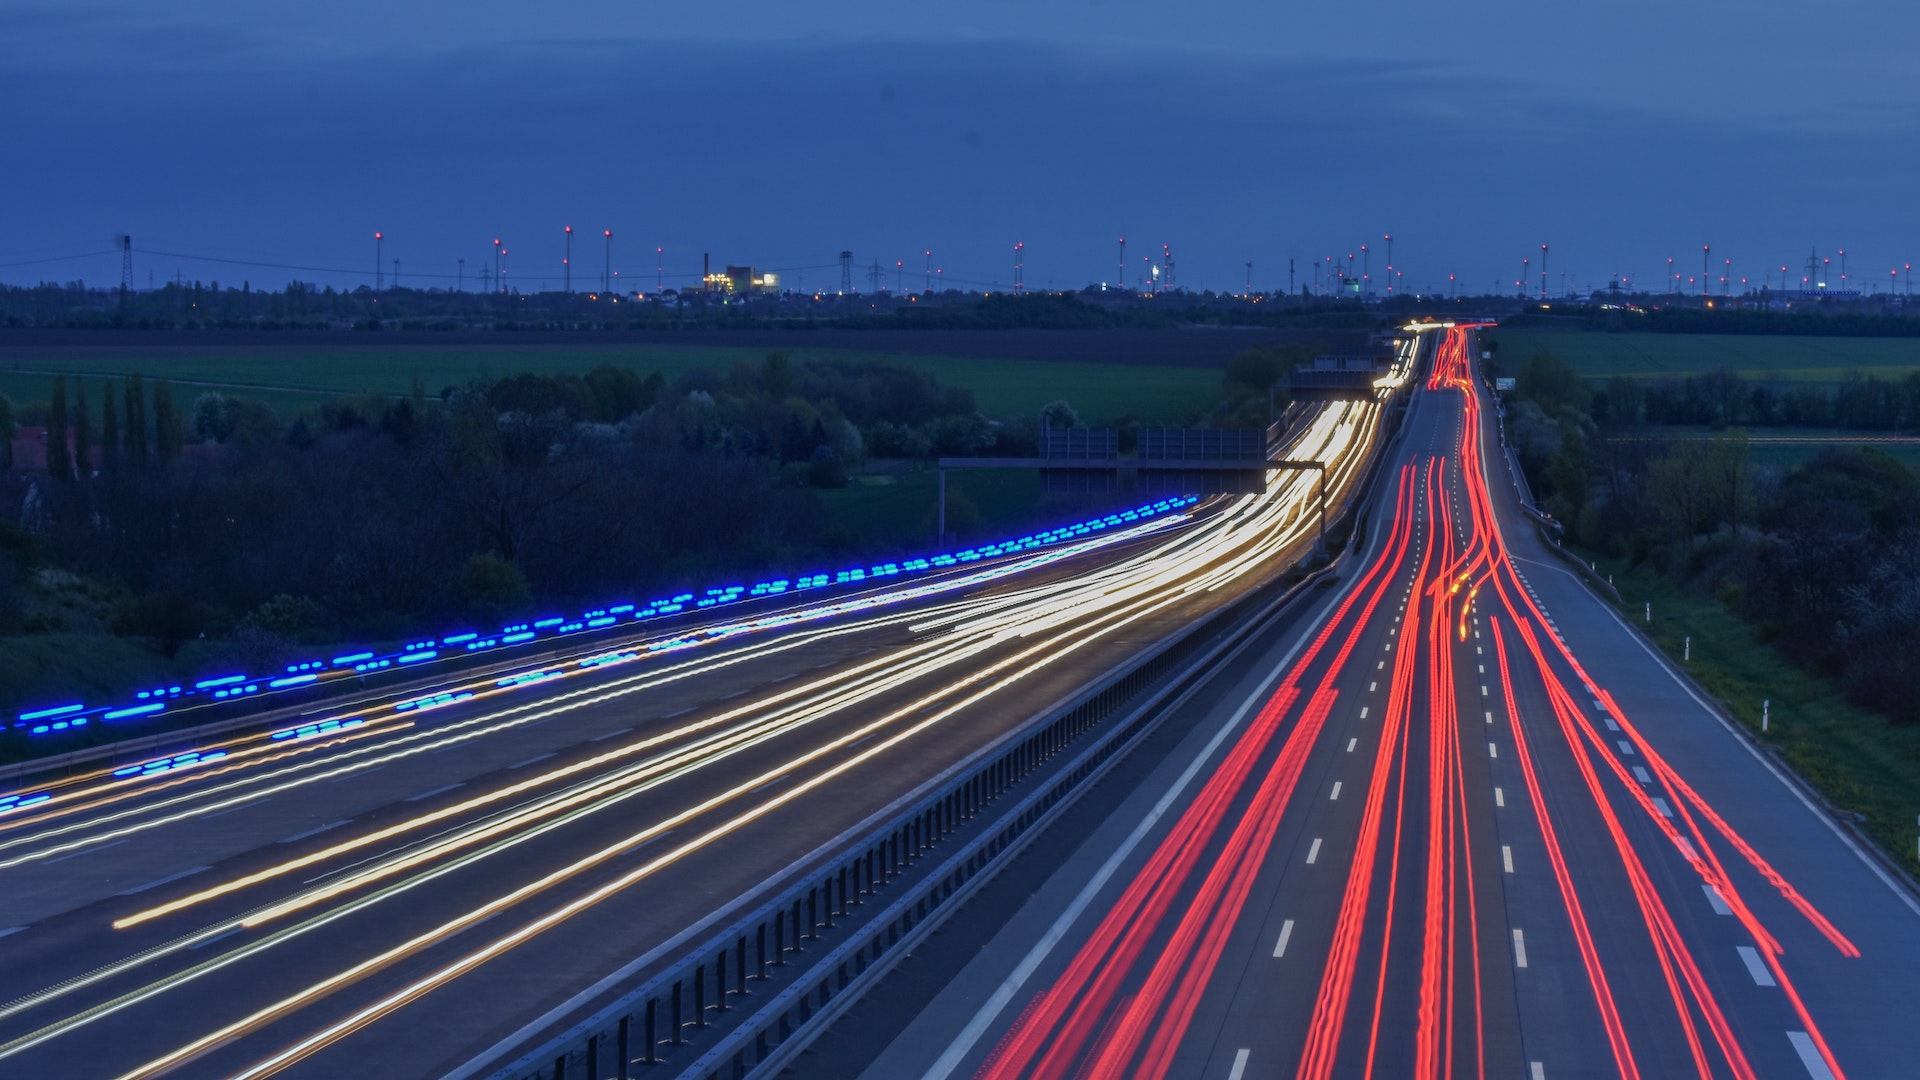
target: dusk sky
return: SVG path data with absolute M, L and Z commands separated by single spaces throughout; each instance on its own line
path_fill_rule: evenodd
M 1388 231 L 1408 289 L 1511 286 L 1524 256 L 1551 242 L 1552 284 L 1602 285 L 1615 272 L 1658 289 L 1668 255 L 1698 275 L 1703 242 L 1754 282 L 1788 264 L 1796 285 L 1809 250 L 1846 251 L 1852 283 L 1885 289 L 1890 268 L 1920 260 L 1920 83 L 1907 74 L 1920 5 L 1890 0 L 1831 5 L 1765 0 L 1601 4 L 1162 2 L 905 4 L 381 3 L 358 0 L 300 7 L 208 0 L 170 5 L 36 4 L 0 3 L 0 91 L 10 103 L 0 178 L 0 281 L 118 280 L 111 236 L 134 236 L 139 286 L 175 275 L 277 288 L 290 277 L 342 286 L 371 280 L 376 228 L 405 283 L 451 286 L 461 257 L 470 289 L 500 236 L 514 281 L 559 285 L 563 225 L 576 227 L 575 285 L 597 281 L 605 227 L 623 283 L 652 288 L 660 246 L 669 287 L 697 276 L 701 256 L 785 271 L 789 284 L 837 289 L 840 249 L 922 283 L 928 248 L 950 284 L 981 288 L 1010 282 L 1013 243 L 1025 240 L 1028 287 L 1077 287 L 1115 277 L 1115 237 L 1126 236 L 1131 264 L 1171 244 L 1182 286 L 1238 290 L 1251 260 L 1256 289 L 1308 281 L 1313 259 L 1373 245 L 1378 278 Z

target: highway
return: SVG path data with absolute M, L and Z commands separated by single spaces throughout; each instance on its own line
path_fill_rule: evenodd
M 832 1067 L 873 1077 L 1444 1077 L 1890 1077 L 1915 1075 L 1920 1055 L 1920 900 L 1768 758 L 1734 731 L 1555 556 L 1520 511 L 1485 391 L 1471 378 L 1472 330 L 1450 332 L 1407 423 L 1384 490 L 1392 505 L 1343 567 L 1343 584 L 1302 624 L 1275 631 L 1251 662 L 1187 704 L 1188 731 L 1132 794 L 1051 865 L 1002 870 L 1015 912 L 948 970 L 899 968 L 885 993 L 926 1003 L 867 1052 L 841 1045 Z
M 437 1075 L 514 1053 L 513 1032 L 535 1033 L 619 990 L 606 977 L 635 959 L 691 947 L 701 932 L 803 874 L 883 808 L 1107 669 L 1282 569 L 1313 543 L 1313 474 L 1282 471 L 1265 497 L 1232 498 L 1064 545 L 806 602 L 768 606 L 395 700 L 362 702 L 319 723 L 225 737 L 135 770 L 99 771 L 35 788 L 0 820 L 0 1074 L 87 1077 Z M 1377 401 L 1329 404 L 1296 427 L 1288 456 L 1322 461 L 1338 501 L 1348 498 L 1378 442 L 1384 412 Z M 1388 384 L 1408 376 L 1417 348 L 1409 345 Z

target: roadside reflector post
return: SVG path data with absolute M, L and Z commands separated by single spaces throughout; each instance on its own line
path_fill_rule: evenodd
M 1763 706 L 1762 729 L 1763 733 L 1767 732 L 1769 728 L 1770 714 L 1770 699 L 1763 699 Z
M 1683 660 L 1690 662 L 1691 654 L 1691 635 L 1684 637 L 1683 654 Z
M 1645 606 L 1645 620 L 1649 625 L 1651 621 L 1651 605 L 1648 601 Z

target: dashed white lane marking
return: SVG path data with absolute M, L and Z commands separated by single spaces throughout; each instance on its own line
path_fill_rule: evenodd
M 1606 712 L 1606 707 L 1604 703 L 1597 699 L 1593 699 L 1593 706 L 1597 711 Z
M 1361 719 L 1366 719 L 1369 711 L 1368 707 L 1362 707 L 1359 715 Z
M 1502 789 L 1498 787 L 1494 787 L 1494 794 L 1496 806 L 1504 808 L 1504 798 Z
M 1370 681 L 1369 688 L 1369 692 L 1377 691 L 1377 681 Z
M 256 807 L 268 801 L 267 797 L 242 803 L 214 813 L 197 815 L 195 821 L 205 821 L 210 820 Z
M 1698 862 L 1698 856 L 1690 841 L 1684 837 L 1675 837 L 1676 845 L 1687 859 L 1692 862 Z
M 1228 1075 L 1228 1080 L 1242 1080 L 1245 1073 L 1250 1055 L 1250 1049 L 1242 1048 L 1237 1051 L 1231 1070 Z
M 1716 915 L 1725 916 L 1731 915 L 1731 909 L 1715 886 L 1703 883 L 1702 888 L 1712 909 Z
M 1476 655 L 1484 655 L 1484 649 L 1480 646 L 1476 646 Z
M 1342 782 L 1336 780 L 1331 788 L 1330 801 L 1337 801 L 1342 787 Z
M 1384 668 L 1384 660 L 1377 662 L 1376 666 L 1377 670 Z
M 1510 874 L 1514 872 L 1511 850 L 1509 845 L 1502 845 L 1502 857 L 1504 872 Z
M 1478 671 L 1481 675 L 1485 673 L 1485 668 L 1483 663 L 1478 666 Z
M 30 927 L 23 925 L 0 929 L 0 939 L 26 930 Z
M 1305 862 L 1310 865 L 1315 863 L 1322 844 L 1322 838 L 1315 838 L 1312 842 Z
M 1357 745 L 1357 737 L 1350 738 L 1349 744 L 1347 748 L 1347 752 L 1352 753 L 1355 749 Z
M 1604 722 L 1609 730 L 1609 731 L 1617 733 L 1622 730 L 1616 722 L 1609 716 L 1603 718 Z
M 1536 1061 L 1530 1062 L 1530 1080 L 1545 1080 L 1545 1075 L 1543 1063 Z
M 1484 685 L 1480 686 L 1480 691 L 1483 697 L 1485 697 L 1489 695 L 1488 687 Z
M 1631 767 L 1634 775 L 1638 781 L 1644 784 L 1651 784 L 1652 780 L 1649 774 L 1644 767 L 1636 765 Z
M 211 868 L 203 865 L 186 870 L 137 886 L 122 891 L 116 894 L 123 897 L 131 896 L 154 889 L 202 872 Z
M 1277 942 L 1271 955 L 1275 958 L 1283 957 L 1294 926 L 1294 920 L 1288 918 L 1283 923 Z
M 556 756 L 556 752 L 547 752 L 523 760 L 515 763 L 507 767 L 509 770 L 521 768 L 547 759 Z
M 1737 950 L 1750 975 L 1759 987 L 1772 987 L 1777 985 L 1774 979 L 1756 948 L 1749 946 L 1738 946 Z
M 617 729 L 606 732 L 589 740 L 589 742 L 598 742 L 613 738 L 630 733 L 633 729 L 630 727 L 622 727 Z
M 1528 967 L 1526 951 L 1523 931 L 1517 928 L 1512 931 L 1516 967 L 1524 969 Z
M 694 706 L 690 706 L 667 713 L 663 714 L 658 718 L 664 720 L 675 718 L 693 711 Z M 815 666 L 827 666 L 824 664 Z M 825 663 L 830 663 L 833 661 L 829 661 Z
M 1813 1040 L 1804 1031 L 1787 1031 L 1787 1036 L 1795 1051 L 1812 1080 L 1834 1080 L 1833 1074 L 1826 1064 Z
M 1392 647 L 1392 643 L 1390 642 L 1384 646 L 1384 651 L 1391 651 Z
M 402 801 L 411 802 L 422 801 L 453 790 L 462 786 L 464 782 L 456 782 L 408 797 Z
M 1617 740 L 1617 744 L 1622 754 L 1629 756 L 1634 755 L 1634 750 L 1631 743 L 1626 740 Z
M 1485 711 L 1485 722 L 1490 725 L 1494 722 L 1492 714 L 1490 711 Z
M 343 819 L 329 823 L 321 825 L 279 840 L 279 844 L 288 844 L 300 841 L 350 823 L 352 819 Z
M 1490 758 L 1497 758 L 1497 744 L 1490 742 L 1488 744 L 1489 754 Z
M 1656 810 L 1664 817 L 1673 818 L 1673 813 L 1670 807 L 1664 798 L 1655 797 L 1651 800 Z

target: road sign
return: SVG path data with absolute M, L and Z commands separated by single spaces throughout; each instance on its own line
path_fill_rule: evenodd
M 1516 379 L 1511 377 L 1497 377 L 1495 381 L 1495 386 L 1497 391 L 1513 391 L 1516 386 Z

